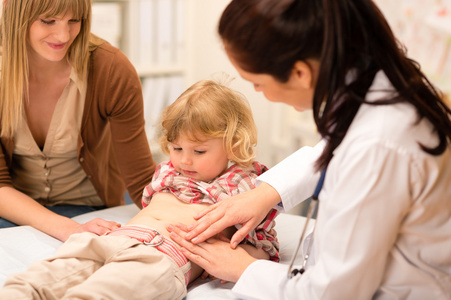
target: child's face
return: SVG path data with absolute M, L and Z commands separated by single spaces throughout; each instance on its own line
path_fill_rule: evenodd
M 33 22 L 29 30 L 28 41 L 30 46 L 29 48 L 30 54 L 35 54 L 29 57 L 38 57 L 50 61 L 56 62 L 64 59 L 70 46 L 81 30 L 81 21 L 73 16 L 72 12 L 68 12 L 54 17 L 49 17 L 41 16 Z
M 194 142 L 184 137 L 180 137 L 174 142 L 169 144 L 170 159 L 176 170 L 185 176 L 201 181 L 208 182 L 220 175 L 227 169 L 229 159 L 222 138 L 205 139 L 201 142 Z

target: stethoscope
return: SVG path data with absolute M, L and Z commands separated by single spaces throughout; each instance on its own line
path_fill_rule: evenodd
M 297 269 L 292 269 L 295 260 L 300 247 L 304 238 L 306 230 L 307 230 L 309 222 L 315 212 L 317 208 L 318 202 L 318 196 L 322 188 L 324 181 L 327 167 L 326 169 L 325 167 L 321 173 L 320 178 L 317 184 L 311 199 L 308 209 L 306 219 L 303 230 L 295 251 L 291 259 L 288 269 L 287 277 L 290 279 L 298 274 L 303 274 L 311 251 L 311 247 L 313 243 L 312 241 L 309 242 L 304 258 L 303 263 L 301 268 Z

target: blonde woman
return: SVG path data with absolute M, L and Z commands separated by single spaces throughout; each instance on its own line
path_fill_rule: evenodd
M 256 177 L 266 171 L 266 167 L 255 160 L 256 129 L 251 110 L 241 95 L 222 85 L 209 80 L 196 83 L 163 112 L 161 147 L 169 156 L 171 160 L 159 164 L 152 181 L 144 190 L 142 201 L 144 208 L 123 227 L 114 230 L 107 235 L 99 236 L 89 233 L 75 234 L 59 249 L 54 258 L 34 263 L 27 272 L 15 274 L 9 277 L 0 291 L 0 299 L 39 298 L 56 299 L 182 299 L 186 294 L 186 286 L 202 273 L 202 269 L 189 261 L 170 237 L 166 227 L 180 222 L 182 228 L 194 222 L 193 216 L 209 205 L 254 188 Z M 244 252 L 254 258 L 278 261 L 278 244 L 274 230 L 276 211 L 272 210 L 263 221 L 250 232 L 243 243 L 237 247 L 237 251 Z M 229 237 L 236 230 L 232 227 L 223 232 Z
M 90 33 L 91 15 L 91 0 L 5 0 L 3 5 L 0 36 L 1 54 L 0 111 L 0 227 L 19 225 L 30 225 L 64 242 L 73 233 L 87 231 L 102 235 L 120 225 L 97 218 L 85 224 L 79 224 L 69 218 L 78 214 L 106 207 L 121 205 L 126 188 L 134 202 L 139 206 L 142 188 L 151 180 L 155 167 L 144 132 L 142 93 L 139 79 L 132 65 L 120 51 Z

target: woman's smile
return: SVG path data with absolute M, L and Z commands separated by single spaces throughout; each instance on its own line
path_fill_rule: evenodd
M 49 46 L 50 47 L 53 49 L 58 50 L 64 49 L 67 43 L 56 44 L 48 42 L 47 43 Z

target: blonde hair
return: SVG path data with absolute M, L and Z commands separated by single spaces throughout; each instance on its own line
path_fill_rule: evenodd
M 209 80 L 204 80 L 196 83 L 189 88 L 172 104 L 163 110 L 161 125 L 162 129 L 161 146 L 162 150 L 169 155 L 169 143 L 176 141 L 183 134 L 193 141 L 202 141 L 206 138 L 223 138 L 225 148 L 232 161 L 242 166 L 249 166 L 256 157 L 255 148 L 257 140 L 257 130 L 253 119 L 252 112 L 244 96 L 219 83 Z
M 31 24 L 40 16 L 53 17 L 71 10 L 75 18 L 81 19 L 81 27 L 80 32 L 71 45 L 66 56 L 67 60 L 76 71 L 80 78 L 85 78 L 87 72 L 90 48 L 100 45 L 103 41 L 90 33 L 91 23 L 91 0 L 5 0 L 0 23 L 1 69 L 0 91 L 1 129 L 0 136 L 5 137 L 12 137 L 17 121 L 22 117 L 24 105 L 23 101 L 28 99 L 28 79 L 29 69 L 27 51 L 28 35 Z

